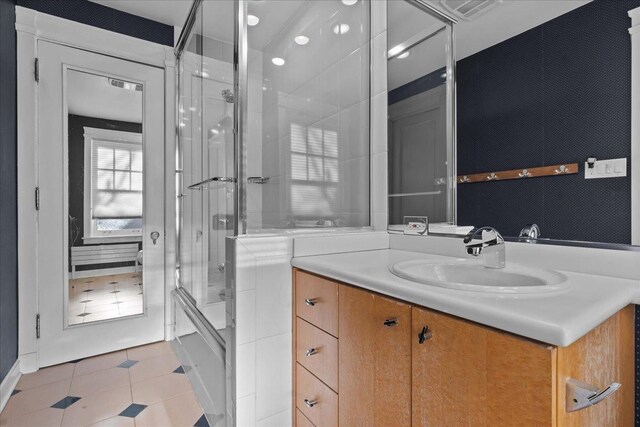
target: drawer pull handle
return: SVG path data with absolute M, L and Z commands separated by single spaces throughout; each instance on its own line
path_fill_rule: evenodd
M 316 400 L 314 400 L 304 399 L 304 402 L 307 407 L 312 408 L 318 403 Z
M 305 303 L 309 306 L 315 306 L 316 302 L 316 299 L 305 299 Z
M 427 325 L 425 325 L 419 333 L 418 336 L 418 340 L 419 344 L 423 344 L 426 340 L 431 339 L 433 335 L 431 331 Z
M 310 356 L 314 355 L 318 353 L 318 350 L 315 348 L 311 348 L 307 350 L 305 354 L 307 355 L 305 356 Z
M 596 404 L 605 399 L 619 389 L 622 384 L 615 382 L 601 390 L 592 385 L 570 378 L 566 379 L 566 394 L 567 398 L 566 403 L 566 408 L 567 412 L 577 411 Z
M 383 324 L 387 327 L 394 327 L 398 325 L 399 324 L 399 320 L 394 318 L 392 319 L 388 319 L 383 322 Z

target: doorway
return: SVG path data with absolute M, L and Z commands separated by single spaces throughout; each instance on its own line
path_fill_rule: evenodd
M 38 126 L 39 140 L 37 152 L 38 178 L 38 304 L 39 316 L 38 365 L 42 367 L 144 344 L 164 339 L 164 73 L 162 69 L 39 40 Z

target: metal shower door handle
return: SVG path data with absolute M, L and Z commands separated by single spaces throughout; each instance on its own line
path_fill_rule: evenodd
M 156 245 L 156 243 L 159 237 L 160 237 L 160 233 L 158 231 L 154 231 L 150 233 L 150 238 L 151 238 L 154 245 Z

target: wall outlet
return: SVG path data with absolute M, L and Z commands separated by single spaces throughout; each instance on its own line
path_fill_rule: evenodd
M 617 158 L 619 159 L 597 160 L 593 163 L 593 167 L 589 168 L 588 162 L 585 162 L 584 170 L 585 172 L 585 179 L 614 178 L 627 176 L 627 158 Z

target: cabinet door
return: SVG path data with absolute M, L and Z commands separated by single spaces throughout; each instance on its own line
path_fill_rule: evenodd
M 440 313 L 415 307 L 412 310 L 412 426 L 550 426 L 555 425 L 555 349 Z M 419 335 L 425 326 L 429 329 L 420 344 Z
M 344 427 L 407 426 L 411 425 L 411 346 L 410 342 L 411 324 L 411 307 L 403 303 L 348 286 L 340 285 L 339 293 L 339 425 Z

